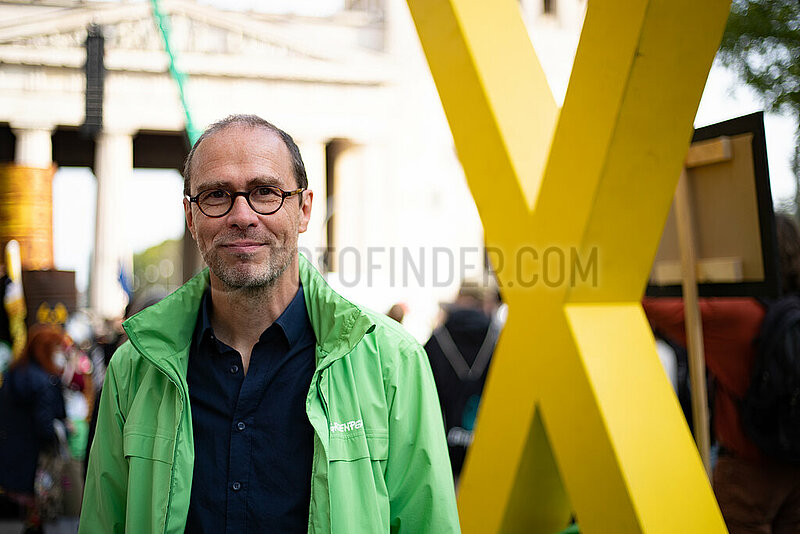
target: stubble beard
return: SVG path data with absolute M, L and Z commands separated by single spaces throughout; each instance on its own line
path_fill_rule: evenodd
M 226 286 L 232 290 L 241 290 L 247 293 L 256 293 L 273 288 L 282 275 L 288 268 L 297 252 L 297 244 L 271 245 L 266 259 L 260 264 L 254 263 L 250 254 L 236 254 L 229 257 L 239 261 L 235 263 L 228 262 L 213 245 L 208 251 L 199 246 L 201 255 L 212 273 Z

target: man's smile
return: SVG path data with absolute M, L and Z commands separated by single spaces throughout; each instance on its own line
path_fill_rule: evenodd
M 221 244 L 221 247 L 235 254 L 242 254 L 255 252 L 263 247 L 267 246 L 267 244 L 262 242 L 246 240 L 240 240 Z

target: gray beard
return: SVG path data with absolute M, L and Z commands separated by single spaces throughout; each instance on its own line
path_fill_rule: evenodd
M 227 264 L 216 254 L 206 254 L 201 249 L 201 255 L 213 274 L 225 285 L 234 290 L 243 290 L 248 293 L 253 293 L 272 288 L 291 263 L 294 256 L 298 252 L 295 246 L 291 251 L 283 247 L 272 249 L 272 253 L 264 266 L 260 264 L 256 273 L 246 268 L 242 269 Z M 241 258 L 246 260 L 246 255 Z

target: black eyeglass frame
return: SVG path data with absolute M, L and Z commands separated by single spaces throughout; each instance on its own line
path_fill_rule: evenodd
M 252 210 L 256 213 L 262 215 L 270 215 L 275 213 L 281 209 L 286 199 L 295 195 L 300 194 L 308 189 L 304 187 L 291 191 L 286 191 L 276 186 L 259 185 L 254 187 L 248 191 L 237 191 L 231 192 L 221 188 L 212 188 L 201 191 L 195 196 L 187 196 L 189 202 L 197 204 L 199 210 L 206 216 L 212 218 L 218 218 L 226 216 L 232 209 L 236 199 L 239 196 L 243 196 Z M 199 202 L 199 197 L 210 191 L 221 191 L 227 195 L 230 199 L 229 207 L 226 211 L 219 215 L 210 215 L 204 211 Z M 263 212 L 256 209 L 251 201 L 250 195 L 255 191 L 264 187 L 280 192 L 281 200 L 280 204 L 274 210 L 267 212 Z

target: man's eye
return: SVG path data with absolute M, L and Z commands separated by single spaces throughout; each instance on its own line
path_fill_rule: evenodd
M 266 186 L 262 187 L 258 187 L 253 191 L 253 195 L 264 198 L 268 198 L 274 196 L 280 196 L 277 190 L 271 187 Z
M 229 197 L 228 193 L 224 190 L 209 190 L 202 193 L 199 198 L 199 203 L 206 206 L 210 206 L 223 205 L 229 201 Z

